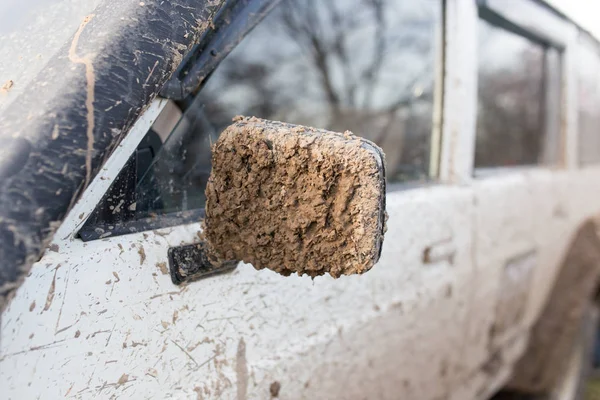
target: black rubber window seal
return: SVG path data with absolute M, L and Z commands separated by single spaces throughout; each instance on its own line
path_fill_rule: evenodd
M 218 13 L 209 30 L 204 35 L 198 44 L 194 46 L 171 77 L 162 88 L 160 96 L 174 100 L 183 100 L 195 91 L 218 65 L 267 14 L 278 4 L 280 0 L 228 0 Z

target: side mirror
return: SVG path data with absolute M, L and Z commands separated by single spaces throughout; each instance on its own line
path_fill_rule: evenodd
M 204 229 L 209 255 L 213 261 L 242 260 L 259 269 L 267 268 L 287 276 L 294 272 L 312 277 L 328 273 L 334 277 L 367 272 L 379 260 L 385 229 L 385 178 L 384 155 L 381 149 L 372 143 L 347 132 L 343 134 L 283 123 L 251 118 L 238 117 L 223 133 L 213 147 L 211 175 L 206 190 L 206 214 Z

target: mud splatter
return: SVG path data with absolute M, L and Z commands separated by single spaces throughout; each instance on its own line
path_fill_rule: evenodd
M 51 136 L 52 140 L 57 140 L 60 134 L 59 126 L 56 124 L 55 123 Z M 64 168 L 63 166 L 63 169 L 65 172 L 62 173 L 66 173 L 65 167 L 66 169 L 66 163 Z
M 129 375 L 124 373 L 119 379 L 117 382 L 117 385 L 120 386 L 128 382 L 129 380 Z
M 14 83 L 14 81 L 12 80 L 7 80 L 0 89 L 0 93 L 7 93 L 13 87 Z
M 140 265 L 142 265 L 146 259 L 146 254 L 143 246 L 140 245 L 139 250 L 138 248 L 138 253 L 140 256 Z
M 47 311 L 50 307 L 52 304 L 55 295 L 56 279 L 56 278 L 58 267 L 57 267 L 54 272 L 53 280 L 52 280 L 47 296 L 43 311 Z
M 87 150 L 85 163 L 86 167 L 86 176 L 84 188 L 87 187 L 91 179 L 92 169 L 92 156 L 94 148 L 94 130 L 95 122 L 94 118 L 95 76 L 92 60 L 88 56 L 83 57 L 77 56 L 77 47 L 81 34 L 88 23 L 92 20 L 95 15 L 91 14 L 84 18 L 73 38 L 68 54 L 69 60 L 76 64 L 82 64 L 85 66 L 86 86 L 86 99 L 85 103 L 87 112 Z
M 276 381 L 270 385 L 270 391 L 271 397 L 278 397 L 280 392 L 281 386 L 280 382 Z
M 160 263 L 156 263 L 156 265 L 159 269 L 163 275 L 168 275 L 169 273 L 169 271 L 167 267 L 167 263 L 165 262 L 158 262 Z

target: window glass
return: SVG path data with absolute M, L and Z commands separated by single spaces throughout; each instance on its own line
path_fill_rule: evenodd
M 558 155 L 557 135 L 560 124 L 560 56 L 558 52 L 480 19 L 478 31 L 478 99 L 475 168 L 504 167 L 553 163 Z
M 204 204 L 204 190 L 210 170 L 210 146 L 235 115 L 254 116 L 338 131 L 350 130 L 375 142 L 382 147 L 386 155 L 388 181 L 393 182 L 422 181 L 429 177 L 430 142 L 432 134 L 436 67 L 441 36 L 441 2 L 428 0 L 284 0 L 224 59 L 193 98 L 179 105 L 183 114 L 170 134 L 148 133 L 160 138 L 162 145 L 133 157 L 139 161 L 130 161 L 146 168 L 137 168 L 137 178 L 128 178 L 135 181 L 135 189 L 107 195 L 113 203 L 119 203 L 118 195 L 128 197 L 123 203 L 135 210 L 125 217 L 130 219 L 202 208 Z M 109 210 L 101 220 L 118 218 Z
M 284 1 L 273 14 L 236 48 L 219 68 L 200 94 L 199 99 L 204 104 L 212 124 L 218 131 L 228 125 L 235 114 L 248 115 L 339 131 L 350 130 L 375 142 L 382 147 L 386 155 L 388 180 L 395 182 L 427 179 L 433 109 L 435 66 L 441 11 L 439 2 L 428 0 L 413 1 L 391 0 L 340 0 L 318 1 Z
M 582 48 L 580 54 L 580 62 L 578 63 L 579 73 L 579 85 L 578 83 L 579 99 L 579 160 L 582 165 L 592 164 L 600 162 L 600 51 L 590 45 Z

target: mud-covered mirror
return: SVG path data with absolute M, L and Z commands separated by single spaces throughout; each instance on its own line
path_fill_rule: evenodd
M 316 276 L 328 273 L 333 277 L 363 273 L 372 268 L 379 258 L 385 229 L 385 176 L 383 151 L 374 144 L 349 132 L 339 133 L 254 118 L 238 118 L 224 131 L 213 147 L 212 170 L 206 189 L 206 216 L 204 222 L 204 234 L 214 262 L 240 260 L 250 263 L 257 269 L 267 268 L 285 275 L 295 273 Z

